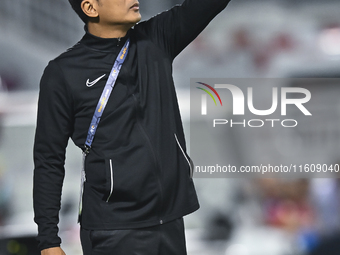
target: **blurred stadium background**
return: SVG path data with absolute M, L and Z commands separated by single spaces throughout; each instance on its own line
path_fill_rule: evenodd
M 273 78 L 300 77 L 340 77 L 340 2 L 336 0 L 256 0 L 233 0 L 224 12 L 220 14 L 198 38 L 174 61 L 174 76 L 187 137 L 189 138 L 189 86 L 191 77 Z M 48 61 L 76 43 L 83 36 L 83 24 L 70 7 L 67 0 L 1 0 L 0 15 L 0 255 L 14 254 L 23 255 L 39 254 L 35 247 L 36 226 L 33 221 L 32 198 L 32 179 L 33 173 L 32 150 L 36 117 L 36 108 L 40 78 Z M 195 179 L 201 203 L 201 210 L 185 218 L 188 250 L 189 255 L 340 255 L 340 183 L 337 178 L 325 179 L 276 180 L 272 179 Z M 79 228 L 76 215 L 80 183 L 81 152 L 70 143 L 67 153 L 66 173 L 61 214 L 60 231 L 63 241 L 62 246 L 67 254 L 82 255 L 78 236 Z M 333 144 L 339 140 L 340 121 L 333 118 L 332 125 L 322 125 L 332 118 L 326 114 L 323 122 L 311 132 L 312 137 L 321 133 L 313 143 L 327 142 Z M 140 0 L 143 20 L 182 1 L 178 0 L 157 1 Z M 237 148 L 239 157 L 248 157 L 250 152 L 231 142 L 227 150 Z M 329 151 L 320 151 L 320 155 L 336 154 L 335 147 L 329 146 Z M 339 89 L 333 86 L 328 95 L 336 95 Z M 340 158 L 332 162 L 340 162 Z

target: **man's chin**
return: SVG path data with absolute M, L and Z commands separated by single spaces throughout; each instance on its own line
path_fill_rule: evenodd
M 138 18 L 134 18 L 136 19 L 131 20 L 130 24 L 131 26 L 132 27 L 137 24 L 137 23 L 141 21 L 141 16 Z
M 135 22 L 135 24 L 141 21 L 141 17 L 142 18 L 140 13 L 138 11 L 138 14 L 135 18 L 134 24 Z

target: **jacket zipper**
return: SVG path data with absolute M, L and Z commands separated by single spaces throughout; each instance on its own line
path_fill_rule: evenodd
M 186 155 L 177 137 L 176 133 L 174 133 L 175 138 L 178 145 L 181 151 L 189 166 L 190 170 L 190 176 L 192 179 L 193 173 L 193 171 L 191 163 L 189 159 Z
M 111 181 L 110 193 L 106 201 L 107 203 L 111 197 L 113 193 L 113 187 L 114 189 L 113 180 L 113 172 L 112 161 L 110 158 L 109 162 L 110 166 L 110 178 L 111 176 L 110 183 Z
M 158 162 L 155 151 L 154 150 L 151 143 L 150 139 L 139 120 L 138 115 L 138 102 L 136 97 L 135 94 L 132 94 L 135 103 L 137 119 L 137 123 L 140 129 L 144 136 L 147 141 L 153 156 L 155 164 L 157 168 L 157 169 L 161 169 Z M 163 224 L 163 220 L 161 219 L 162 215 L 163 199 L 163 191 L 161 183 L 160 171 L 156 171 L 157 179 L 158 184 L 160 192 L 160 197 L 161 203 L 160 201 L 159 216 L 159 223 L 162 224 Z

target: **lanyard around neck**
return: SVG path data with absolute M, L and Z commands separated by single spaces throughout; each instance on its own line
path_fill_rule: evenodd
M 88 154 L 92 145 L 93 140 L 99 123 L 103 112 L 105 108 L 112 91 L 114 87 L 119 73 L 128 53 L 130 41 L 129 37 L 126 42 L 117 57 L 114 64 L 101 96 L 99 100 L 91 122 L 88 132 L 85 144 L 85 153 Z

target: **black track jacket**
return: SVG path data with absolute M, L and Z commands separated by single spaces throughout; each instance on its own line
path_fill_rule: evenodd
M 137 25 L 129 31 L 126 37 L 121 39 L 106 39 L 95 37 L 87 32 L 80 42 L 48 64 L 41 79 L 38 109 L 38 116 L 34 150 L 34 199 L 35 221 L 38 225 L 38 233 L 39 248 L 43 249 L 59 246 L 61 241 L 58 235 L 58 217 L 64 173 L 65 150 L 70 137 L 77 146 L 83 149 L 89 126 L 94 112 L 113 64 L 128 36 L 131 40 L 130 49 L 98 127 L 91 150 L 85 161 L 86 180 L 84 189 L 82 214 L 80 219 L 82 227 L 86 229 L 120 229 L 145 227 L 168 222 L 197 210 L 199 206 L 191 175 L 191 163 L 186 151 L 185 140 L 172 75 L 172 63 L 175 57 L 198 35 L 217 14 L 225 8 L 230 0 L 187 0 L 182 4 Z

